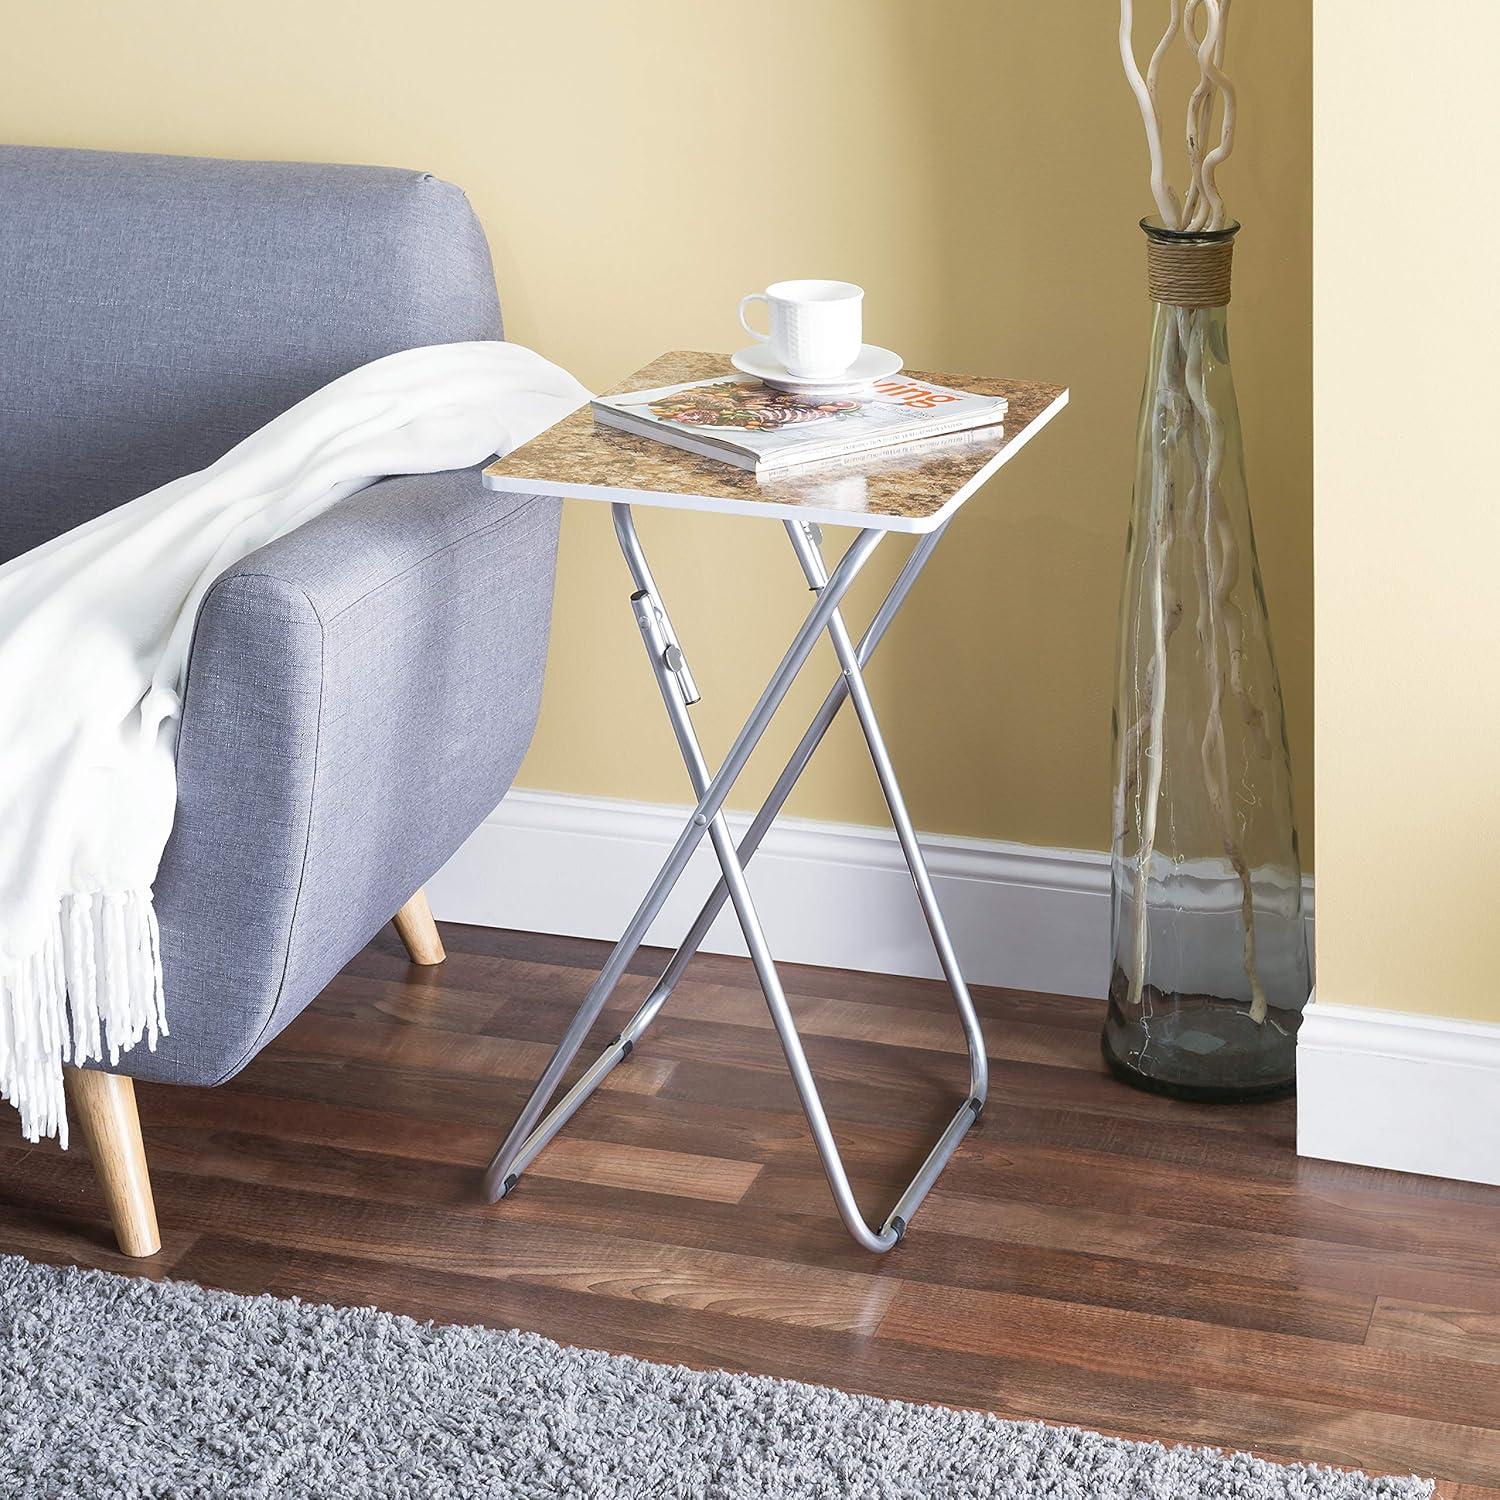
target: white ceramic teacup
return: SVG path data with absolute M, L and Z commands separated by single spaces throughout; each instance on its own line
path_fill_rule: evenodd
M 762 293 L 749 294 L 738 304 L 741 324 L 756 340 L 768 343 L 773 354 L 792 376 L 809 379 L 833 378 L 845 372 L 858 358 L 862 344 L 862 287 L 836 280 L 804 279 L 775 282 Z M 761 332 L 751 326 L 745 317 L 749 305 L 759 300 L 767 304 L 770 332 Z

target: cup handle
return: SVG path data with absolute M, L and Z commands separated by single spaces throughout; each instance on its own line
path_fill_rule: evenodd
M 743 297 L 740 302 L 738 312 L 739 320 L 744 330 L 759 342 L 768 342 L 770 338 L 769 332 L 761 332 L 752 327 L 748 322 L 746 316 L 746 311 L 749 305 L 757 301 L 770 305 L 765 293 L 751 293 Z

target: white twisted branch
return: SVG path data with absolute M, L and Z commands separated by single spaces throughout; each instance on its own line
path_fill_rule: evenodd
M 1120 0 L 1119 48 L 1127 80 L 1137 99 L 1146 133 L 1150 163 L 1151 190 L 1163 223 L 1174 228 L 1179 224 L 1179 212 L 1175 195 L 1167 184 L 1160 122 L 1152 92 L 1136 61 L 1133 45 L 1133 0 Z M 1175 34 L 1175 26 L 1169 26 L 1167 41 Z M 1174 20 L 1177 16 L 1177 0 L 1173 0 Z M 1157 59 L 1153 56 L 1152 67 L 1157 66 Z

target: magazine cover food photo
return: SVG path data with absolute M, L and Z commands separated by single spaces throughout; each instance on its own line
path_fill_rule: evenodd
M 753 377 L 739 374 L 595 399 L 595 420 L 761 473 L 1001 422 L 1006 410 L 1005 400 L 973 395 L 904 376 L 891 377 L 856 392 L 828 396 L 793 394 L 772 389 Z

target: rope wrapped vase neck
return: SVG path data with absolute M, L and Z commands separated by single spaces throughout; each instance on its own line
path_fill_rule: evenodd
M 1234 240 L 1241 226 L 1233 222 L 1222 229 L 1209 231 L 1176 231 L 1165 228 L 1156 219 L 1143 219 L 1140 224 L 1147 237 L 1147 279 L 1150 298 L 1158 303 L 1190 309 L 1227 306 L 1231 293 L 1231 268 Z

